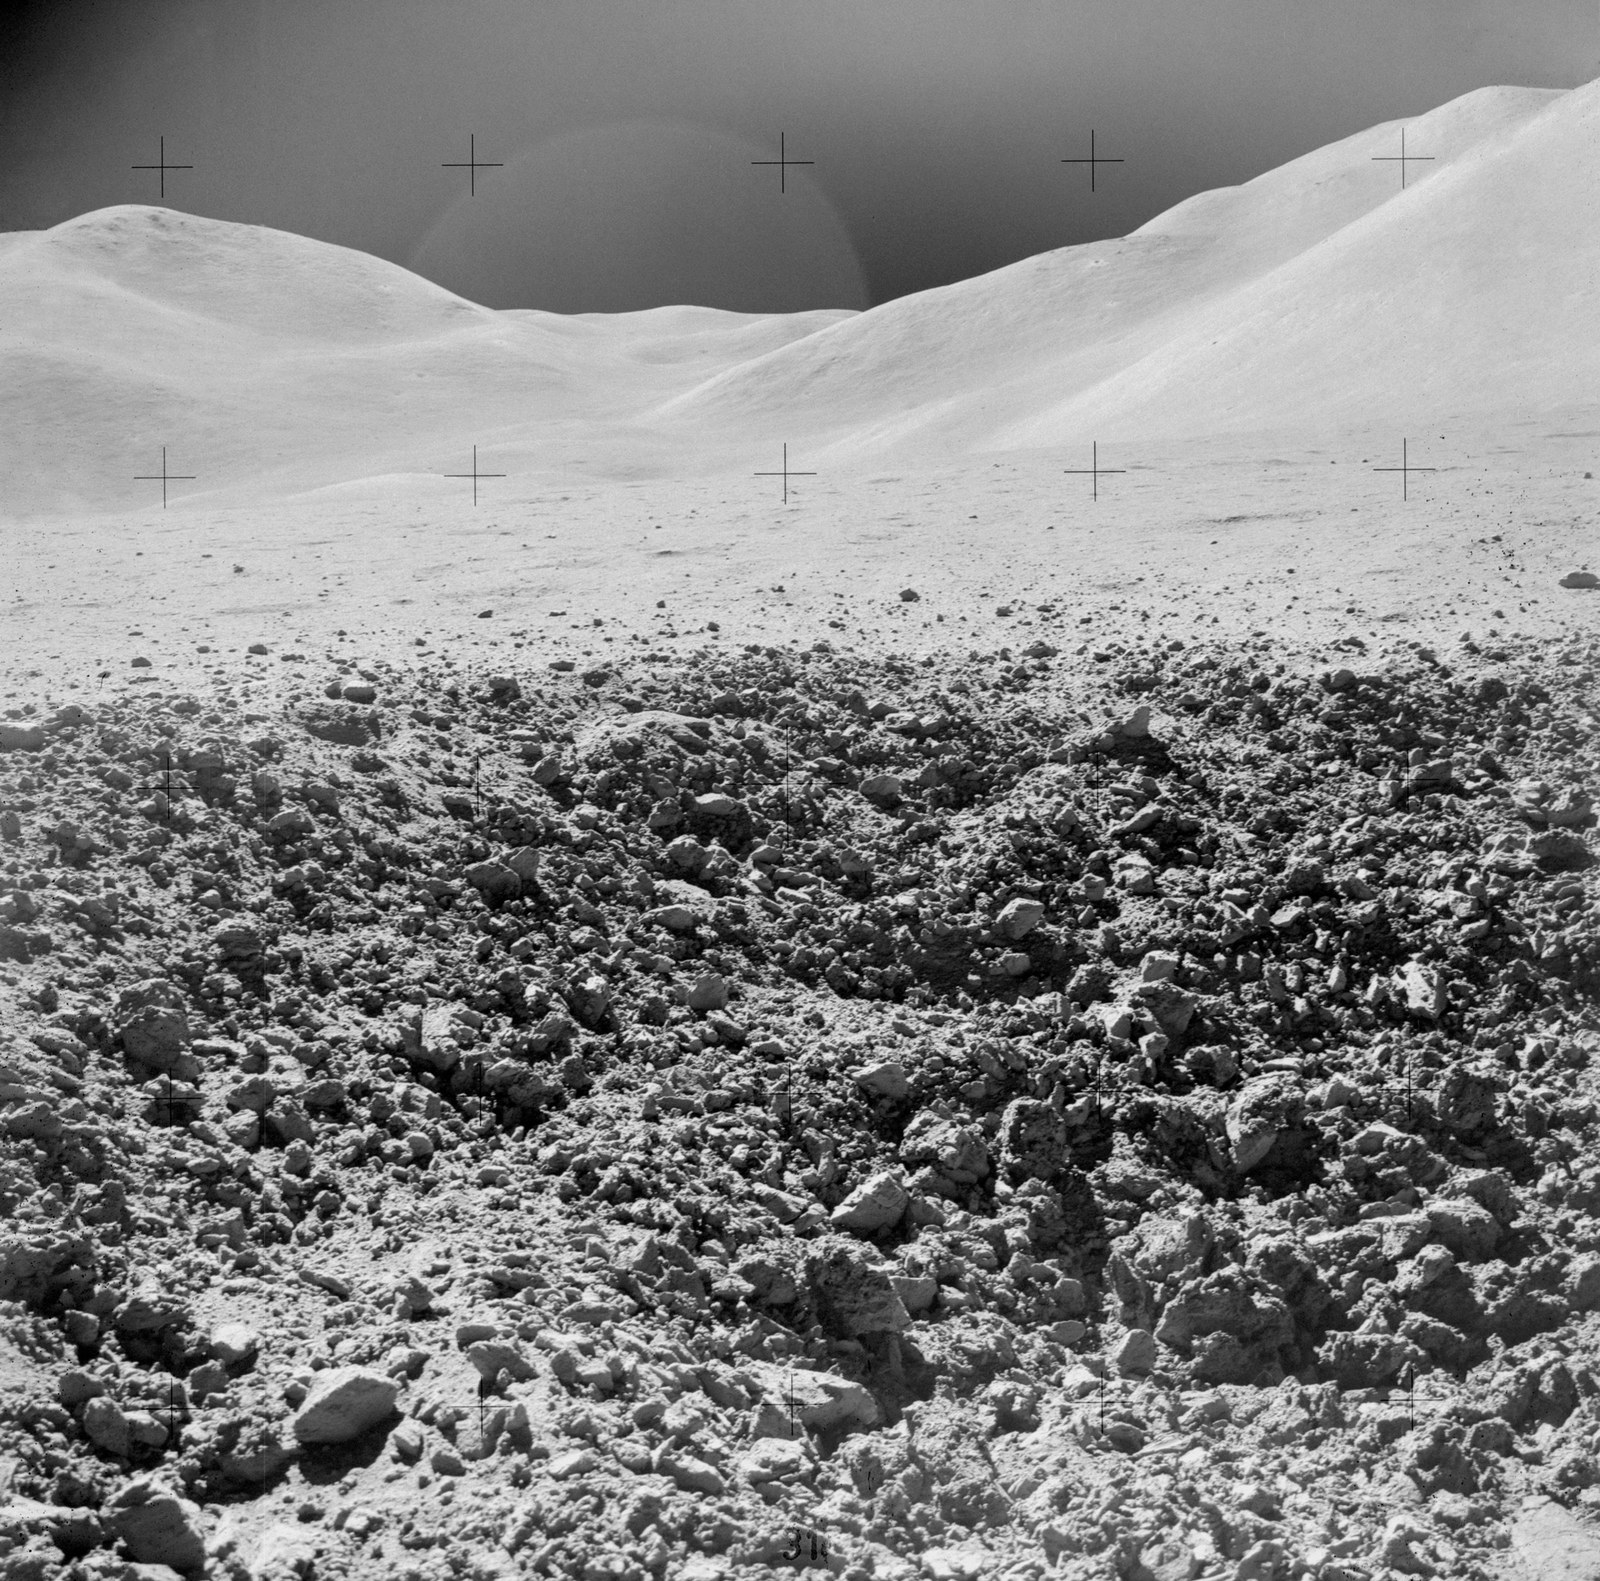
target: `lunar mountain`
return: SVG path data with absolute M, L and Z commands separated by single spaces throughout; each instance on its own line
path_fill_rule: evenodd
M 751 445 L 777 436 L 831 464 L 1021 450 L 1130 436 L 1179 438 L 1287 427 L 1554 412 L 1592 400 L 1600 367 L 1600 81 L 1571 90 L 1482 88 L 1403 124 L 1417 164 L 1397 166 L 1401 122 L 1372 127 L 1235 187 L 1195 195 L 1122 239 L 1057 249 L 982 276 L 857 311 L 748 316 L 685 305 L 611 316 L 487 310 L 376 257 L 279 231 L 131 204 L 98 210 L 44 231 L 0 236 L 0 450 L 11 511 L 25 517 L 119 508 L 132 467 L 169 442 L 206 457 L 204 490 L 220 503 L 261 501 L 416 472 L 420 452 L 478 450 L 485 468 L 513 454 L 531 470 L 574 455 L 595 479 L 747 471 Z

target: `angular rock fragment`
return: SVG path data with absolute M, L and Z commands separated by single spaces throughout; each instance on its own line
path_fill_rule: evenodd
M 857 1187 L 832 1211 L 831 1220 L 836 1228 L 871 1235 L 887 1230 L 900 1220 L 910 1199 L 898 1172 L 884 1171 L 874 1175 Z
M 161 1072 L 176 1072 L 189 1041 L 189 1029 L 182 990 L 172 983 L 161 979 L 144 979 L 122 991 L 117 1000 L 116 1022 L 125 1051 L 130 1058 Z
M 463 876 L 491 907 L 499 907 L 519 897 L 522 891 L 522 878 L 507 862 L 487 861 L 470 865 L 464 871 Z
M 1419 961 L 1413 960 L 1405 964 L 1396 975 L 1396 991 L 1400 1001 L 1407 1013 L 1430 1020 L 1437 1019 L 1444 1009 L 1447 1002 L 1445 981 L 1442 974 Z
M 342 1443 L 358 1437 L 391 1416 L 400 1390 L 392 1379 L 360 1366 L 346 1366 L 320 1372 L 293 1420 L 293 1433 L 298 1442 L 308 1445 Z
M 926 1166 L 953 1186 L 972 1185 L 989 1173 L 989 1151 L 981 1130 L 942 1117 L 930 1111 L 918 1115 L 906 1128 L 899 1147 L 900 1160 L 911 1167 Z
M 838 1375 L 799 1366 L 790 1367 L 768 1362 L 751 1363 L 746 1369 L 760 1391 L 761 1402 L 772 1409 L 763 1413 L 758 1406 L 757 1441 L 769 1437 L 794 1439 L 792 1423 L 797 1422 L 805 1429 L 823 1432 L 840 1428 L 870 1428 L 882 1421 L 882 1410 L 867 1389 Z
M 1012 1101 L 1003 1112 L 998 1133 L 1000 1167 L 1013 1184 L 1029 1179 L 1048 1181 L 1056 1179 L 1071 1162 L 1067 1123 L 1063 1115 L 1048 1102 L 1020 1097 Z
M 910 1318 L 894 1288 L 889 1268 L 866 1260 L 857 1244 L 832 1235 L 807 1246 L 805 1261 L 806 1280 L 822 1326 L 840 1337 L 853 1339 L 865 1334 L 903 1331 L 909 1324 Z
M 995 931 L 1003 938 L 1014 941 L 1022 939 L 1036 927 L 1046 912 L 1042 902 L 1026 898 L 1017 898 L 1008 902 L 996 918 Z
M 901 1102 L 910 1095 L 910 1082 L 902 1065 L 892 1061 L 883 1061 L 851 1071 L 852 1079 L 865 1090 L 879 1097 L 886 1098 L 893 1102 Z
M 205 1548 L 199 1507 L 153 1477 L 141 1477 L 124 1485 L 111 1500 L 106 1522 L 138 1563 L 166 1566 L 182 1574 L 197 1572 L 205 1565 Z

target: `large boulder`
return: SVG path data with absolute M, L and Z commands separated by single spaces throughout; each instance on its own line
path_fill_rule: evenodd
M 413 1060 L 438 1073 L 449 1072 L 460 1060 L 463 1048 L 455 1036 L 455 1007 L 446 1001 L 412 1011 L 410 1020 L 400 1028 L 403 1051 Z
M 1502 1234 L 1502 1227 L 1492 1214 L 1477 1202 L 1463 1196 L 1436 1198 L 1427 1205 L 1426 1212 L 1434 1239 L 1445 1246 L 1457 1257 L 1468 1262 L 1481 1262 L 1491 1257 Z
M 1233 1167 L 1242 1173 L 1252 1170 L 1264 1161 L 1280 1138 L 1299 1129 L 1304 1119 L 1304 1099 L 1295 1086 L 1276 1075 L 1255 1078 L 1247 1083 L 1227 1109 L 1224 1125 Z
M 794 1426 L 814 1431 L 876 1427 L 883 1414 L 874 1397 L 862 1386 L 836 1374 L 766 1362 L 752 1362 L 742 1369 L 755 1383 L 759 1393 L 754 1436 L 757 1441 L 767 1437 L 794 1439 Z
M 1255 1383 L 1281 1364 L 1295 1339 L 1295 1322 L 1286 1304 L 1271 1285 L 1236 1268 L 1225 1268 L 1184 1281 L 1164 1308 L 1154 1336 L 1164 1346 L 1183 1357 L 1194 1380 L 1201 1383 Z
M 1029 898 L 1018 897 L 1011 900 L 1002 909 L 995 920 L 995 931 L 1003 938 L 1010 941 L 1019 941 L 1033 930 L 1045 915 L 1045 907 L 1042 902 Z
M 186 1320 L 188 1312 L 182 1298 L 153 1276 L 142 1281 L 113 1311 L 113 1321 L 117 1329 L 124 1333 L 153 1333 Z
M 132 1451 L 132 1433 L 126 1414 L 118 1404 L 106 1395 L 89 1400 L 83 1409 L 81 1424 L 85 1436 L 100 1449 L 113 1456 L 128 1457 Z
M 164 979 L 150 978 L 134 983 L 119 994 L 115 1009 L 115 1024 L 128 1058 L 160 1072 L 178 1074 L 190 1039 L 183 992 L 177 985 Z
M 1000 1165 L 1006 1175 L 1014 1184 L 1029 1179 L 1052 1181 L 1071 1163 L 1067 1124 L 1064 1116 L 1048 1103 L 1035 1099 L 1019 1098 L 1012 1101 L 1003 1112 L 999 1129 Z
M 199 1507 L 154 1478 L 141 1477 L 125 1485 L 115 1496 L 106 1515 L 107 1523 L 127 1548 L 135 1563 L 165 1565 L 181 1574 L 202 1571 L 206 1559 Z
M 910 1095 L 911 1085 L 903 1066 L 895 1061 L 880 1061 L 851 1071 L 851 1078 L 867 1092 L 875 1097 L 886 1098 L 893 1102 L 902 1102 Z
M 351 706 L 315 704 L 302 709 L 299 718 L 300 726 L 313 738 L 338 745 L 360 747 L 368 746 L 381 738 L 382 732 L 381 718 L 377 710 Z
M 896 1269 L 869 1260 L 857 1243 L 830 1235 L 807 1247 L 805 1269 L 806 1281 L 823 1328 L 841 1339 L 854 1339 L 866 1334 L 900 1332 L 910 1326 L 910 1317 L 891 1279 Z
M 298 1442 L 307 1445 L 341 1443 L 360 1437 L 392 1414 L 398 1394 L 398 1385 L 385 1375 L 357 1366 L 347 1366 L 320 1373 L 293 1420 L 293 1433 Z
M 1156 979 L 1135 985 L 1131 993 L 1132 1006 L 1137 1014 L 1155 1023 L 1156 1027 L 1170 1039 L 1180 1038 L 1186 1033 L 1198 1005 L 1197 997 L 1167 979 Z
M 909 1200 L 909 1195 L 898 1171 L 883 1171 L 874 1175 L 857 1187 L 832 1211 L 831 1220 L 835 1227 L 861 1234 L 874 1234 L 890 1228 L 901 1219 Z
M 989 1173 L 990 1165 L 987 1145 L 981 1130 L 927 1111 L 916 1116 L 904 1131 L 899 1148 L 900 1160 L 909 1167 L 924 1166 L 943 1181 L 959 1187 L 975 1184 Z
M 1525 1574 L 1543 1577 L 1550 1581 L 1577 1581 L 1581 1578 L 1600 1576 L 1600 1534 L 1546 1495 L 1539 1494 L 1526 1499 L 1510 1526 L 1512 1546 Z M 1573 583 L 1563 578 L 1563 585 L 1594 585 Z
M 521 896 L 522 880 L 518 872 L 507 863 L 498 861 L 486 861 L 469 865 L 462 875 L 479 893 L 487 905 L 495 909 Z

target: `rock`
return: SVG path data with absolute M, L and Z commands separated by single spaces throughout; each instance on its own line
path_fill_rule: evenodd
M 1154 1021 L 1162 1033 L 1169 1039 L 1181 1038 L 1187 1031 L 1198 1005 L 1196 996 L 1178 987 L 1171 980 L 1161 979 L 1140 981 L 1132 990 L 1132 1007 L 1136 1012 Z
M 720 1472 L 708 1462 L 688 1452 L 665 1444 L 654 1456 L 654 1470 L 669 1478 L 683 1491 L 716 1497 L 725 1491 L 726 1483 Z
M 116 1025 L 128 1057 L 159 1072 L 177 1073 L 190 1036 L 185 1009 L 185 996 L 178 986 L 163 979 L 150 978 L 136 983 L 121 992 L 116 1003 Z
M 1547 828 L 1529 837 L 1526 846 L 1528 853 L 1546 872 L 1568 872 L 1581 870 L 1592 865 L 1593 859 L 1583 838 L 1567 829 Z
M 511 850 L 504 859 L 504 865 L 517 875 L 526 892 L 536 883 L 539 870 L 540 858 L 538 850 L 534 846 L 524 845 Z
M 863 1386 L 831 1373 L 767 1362 L 753 1362 L 743 1369 L 760 1392 L 761 1400 L 772 1410 L 758 1412 L 757 1441 L 769 1437 L 792 1439 L 794 1421 L 804 1429 L 823 1432 L 848 1427 L 872 1428 L 882 1420 L 882 1412 L 876 1400 Z
M 43 728 L 37 725 L 25 726 L 0 722 L 0 751 L 41 751 L 46 744 L 46 736 Z
M 1592 589 L 1600 586 L 1600 576 L 1592 572 L 1579 570 L 1567 573 L 1560 578 L 1559 586 L 1568 589 Z
M 1463 1064 L 1454 1064 L 1446 1071 L 1440 1085 L 1437 1106 L 1440 1121 L 1458 1137 L 1467 1139 L 1483 1135 L 1496 1124 L 1499 1092 L 1497 1081 L 1488 1069 L 1479 1070 Z
M 238 1366 L 253 1360 L 260 1350 L 261 1334 L 252 1326 L 242 1322 L 225 1322 L 217 1325 L 210 1331 L 209 1340 L 211 1354 L 226 1367 Z
M 1154 1368 L 1157 1357 L 1157 1347 L 1154 1335 L 1147 1329 L 1135 1328 L 1126 1332 L 1117 1343 L 1109 1357 L 1111 1364 L 1124 1376 L 1148 1374 Z
M 454 1007 L 447 1004 L 435 1004 L 413 1012 L 409 1024 L 403 1025 L 401 1033 L 403 1046 L 410 1057 L 432 1070 L 443 1073 L 453 1069 L 460 1060 L 462 1050 L 454 1035 Z
M 330 704 L 319 704 L 303 709 L 298 719 L 302 728 L 314 738 L 338 745 L 364 748 L 381 738 L 381 729 L 376 711 L 364 711 L 356 706 L 341 706 Z
M 152 1279 L 143 1283 L 113 1310 L 113 1321 L 116 1328 L 123 1333 L 153 1333 L 187 1319 L 187 1310 L 182 1300 L 158 1280 Z
M 807 1203 L 800 1197 L 763 1184 L 755 1184 L 750 1192 L 753 1201 L 775 1217 L 780 1223 L 789 1224 L 794 1222 L 806 1211 Z
M 1227 1110 L 1224 1123 L 1233 1167 L 1243 1173 L 1255 1168 L 1271 1151 L 1280 1134 L 1291 1127 L 1298 1101 L 1292 1087 L 1276 1076 L 1255 1078 L 1245 1086 Z
M 483 1380 L 492 1384 L 501 1371 L 508 1372 L 514 1381 L 526 1381 L 534 1376 L 534 1368 L 518 1347 L 506 1341 L 496 1340 L 482 1340 L 469 1345 L 466 1353 L 468 1361 Z
M 688 872 L 699 872 L 709 862 L 710 854 L 700 841 L 689 835 L 679 835 L 667 845 L 664 853 L 669 863 Z
M 114 1456 L 125 1457 L 130 1456 L 132 1445 L 131 1429 L 122 1408 L 109 1398 L 103 1395 L 86 1402 L 81 1419 L 81 1424 L 85 1434 L 97 1447 Z
M 862 1234 L 876 1234 L 896 1224 L 904 1213 L 909 1197 L 903 1182 L 897 1173 L 886 1171 L 874 1175 L 853 1190 L 832 1212 L 830 1217 L 834 1227 Z
M 1540 1495 L 1527 1499 L 1511 1522 L 1512 1547 L 1528 1575 L 1543 1581 L 1593 1581 L 1600 1576 L 1600 1534 L 1550 1498 Z
M 71 1368 L 62 1375 L 57 1386 L 57 1396 L 61 1404 L 69 1410 L 73 1410 L 93 1399 L 105 1394 L 106 1386 L 101 1379 L 78 1368 Z
M 1049 1102 L 1019 1097 L 1008 1104 L 1002 1115 L 998 1133 L 1000 1166 L 1013 1185 L 1029 1179 L 1048 1182 L 1057 1178 L 1071 1162 L 1066 1119 Z
M 65 1127 L 52 1101 L 42 1098 L 32 1103 L 23 1103 L 0 1114 L 0 1130 L 13 1137 L 45 1140 L 59 1137 Z
M 1137 853 L 1127 853 L 1118 858 L 1113 869 L 1113 874 L 1117 887 L 1132 895 L 1154 894 L 1156 886 L 1153 867 L 1149 859 Z
M 903 799 L 904 789 L 903 781 L 896 775 L 884 773 L 865 776 L 859 786 L 860 793 L 866 800 L 885 805 L 891 805 Z
M 230 921 L 220 925 L 212 935 L 213 945 L 221 961 L 236 969 L 256 967 L 265 953 L 265 943 L 258 929 L 244 922 Z
M 806 1283 L 823 1327 L 840 1338 L 853 1339 L 865 1334 L 903 1331 L 911 1320 L 893 1285 L 888 1267 L 866 1261 L 858 1244 L 833 1235 L 807 1244 L 805 1260 Z
M 1407 1013 L 1428 1019 L 1437 1019 L 1444 1009 L 1447 1002 L 1445 984 L 1442 974 L 1413 959 L 1406 963 L 1396 975 L 1395 984 L 1396 993 Z
M 995 931 L 1008 940 L 1020 940 L 1035 928 L 1044 916 L 1045 908 L 1042 902 L 1027 898 L 1014 898 L 1003 907 L 995 921 Z
M 1111 830 L 1112 835 L 1119 837 L 1138 835 L 1151 830 L 1161 819 L 1162 809 L 1158 803 L 1150 803 L 1114 825 Z
M 1589 1254 L 1575 1260 L 1569 1272 L 1567 1289 L 1570 1299 L 1575 1309 L 1581 1312 L 1588 1312 L 1600 1307 L 1600 1256 Z
M 571 770 L 567 762 L 560 753 L 552 752 L 540 757 L 535 763 L 532 770 L 532 777 L 535 783 L 543 787 L 549 787 L 570 778 Z
M 305 1084 L 299 1089 L 298 1098 L 308 1109 L 327 1112 L 338 1109 L 346 1102 L 347 1090 L 344 1083 L 336 1078 L 325 1078 Z
M 683 933 L 692 932 L 700 920 L 696 911 L 687 906 L 674 904 L 656 908 L 645 914 L 645 921 L 673 932 Z
M 723 793 L 706 793 L 694 797 L 694 812 L 702 816 L 718 819 L 732 818 L 743 814 L 745 810 L 743 803 L 733 797 Z
M 398 1384 L 384 1375 L 358 1366 L 345 1366 L 318 1374 L 308 1395 L 293 1419 L 294 1437 L 302 1444 L 341 1443 L 359 1437 L 392 1414 L 398 1394 Z
M 891 1285 L 909 1314 L 916 1314 L 930 1310 L 937 1298 L 939 1289 L 937 1279 L 930 1275 L 906 1274 L 893 1274 L 891 1278 Z
M 554 1479 L 563 1480 L 587 1474 L 597 1469 L 600 1464 L 599 1457 L 590 1449 L 574 1449 L 565 1451 L 551 1458 L 546 1467 L 547 1474 Z
M 919 1574 L 920 1581 L 982 1581 L 987 1576 L 994 1574 L 992 1551 L 978 1544 L 931 1548 L 923 1552 Z
M 909 1166 L 928 1166 L 953 1185 L 973 1185 L 989 1173 L 989 1157 L 987 1145 L 981 1131 L 930 1112 L 924 1112 L 913 1119 L 902 1135 L 899 1151 L 900 1160 Z
M 249 1581 L 310 1581 L 316 1574 L 317 1543 L 314 1534 L 317 1529 L 275 1521 L 263 1531 L 255 1545 L 250 1563 Z
M 738 1464 L 740 1473 L 752 1486 L 782 1478 L 797 1478 L 807 1476 L 813 1471 L 813 1453 L 807 1439 L 757 1438 L 740 1457 Z
M 165 1445 L 170 1435 L 167 1425 L 158 1419 L 150 1411 L 134 1410 L 126 1413 L 129 1432 L 135 1447 L 158 1450 Z
M 1109 732 L 1114 738 L 1130 740 L 1142 740 L 1149 737 L 1149 723 L 1152 711 L 1148 705 L 1141 704 L 1135 707 L 1132 712 L 1109 726 Z
M 520 897 L 522 890 L 522 878 L 509 864 L 497 861 L 486 861 L 473 864 L 465 869 L 463 876 L 479 893 L 489 906 L 496 908 Z
M 745 1253 L 733 1263 L 731 1270 L 734 1277 L 743 1281 L 751 1287 L 751 1299 L 769 1305 L 787 1305 L 796 1299 L 798 1288 L 790 1270 L 775 1260 L 760 1253 Z
M 1077 967 L 1067 985 L 1066 997 L 1072 1004 L 1083 1007 L 1106 999 L 1110 992 L 1113 980 L 1113 972 L 1103 962 L 1093 962 Z
M 717 1011 L 726 1007 L 729 999 L 729 985 L 723 977 L 715 973 L 703 973 L 694 983 L 688 992 L 687 1003 L 691 1009 L 702 1012 Z
M 901 602 L 915 602 L 920 600 L 920 594 L 913 588 L 907 587 L 900 590 L 898 596 Z
M 1547 825 L 1553 828 L 1570 828 L 1587 824 L 1593 815 L 1593 802 L 1589 794 L 1583 790 L 1569 787 L 1558 796 L 1550 799 L 1543 808 L 1544 818 Z
M 851 1071 L 852 1077 L 862 1088 L 876 1096 L 888 1099 L 893 1102 L 901 1102 L 911 1094 L 910 1082 L 903 1067 L 897 1062 L 883 1061 Z
M 201 1571 L 206 1559 L 199 1507 L 154 1478 L 140 1477 L 122 1487 L 111 1501 L 106 1514 L 107 1525 L 125 1545 L 136 1562 L 165 1565 L 181 1574 Z
M 1497 1220 L 1480 1204 L 1466 1197 L 1443 1197 L 1429 1202 L 1425 1210 L 1434 1237 L 1458 1257 L 1467 1262 L 1481 1262 L 1492 1256 L 1502 1232 Z

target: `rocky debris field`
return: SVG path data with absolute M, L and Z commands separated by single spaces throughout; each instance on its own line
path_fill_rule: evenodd
M 231 659 L 193 696 L 144 679 L 113 699 L 13 712 L 0 726 L 0 1576 L 16 1578 L 564 1577 L 610 1581 L 824 1572 L 855 1580 L 1495 1577 L 1599 1575 L 1600 1167 L 1596 1138 L 1595 649 L 1472 646 L 1300 671 L 1270 650 L 1144 640 L 1067 658 L 1050 645 L 918 661 L 766 648 L 579 672 L 566 662 L 491 675 L 297 657 L 279 703 L 263 706 Z

